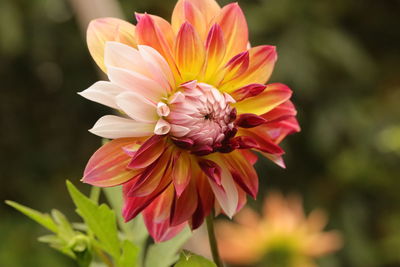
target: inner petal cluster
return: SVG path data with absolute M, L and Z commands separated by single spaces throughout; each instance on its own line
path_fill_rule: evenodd
M 182 148 L 190 150 L 193 154 L 204 155 L 217 151 L 224 151 L 224 146 L 237 132 L 234 122 L 236 118 L 236 109 L 230 105 L 236 101 L 228 94 L 221 92 L 212 86 L 204 83 L 197 83 L 195 80 L 181 85 L 180 90 L 175 93 L 164 102 L 157 103 L 157 112 L 161 119 L 161 123 L 169 130 L 169 134 L 174 143 Z

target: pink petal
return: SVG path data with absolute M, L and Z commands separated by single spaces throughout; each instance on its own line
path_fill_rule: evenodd
M 120 108 L 122 110 L 129 116 L 134 119 L 138 121 L 145 122 L 154 123 L 157 121 L 158 117 L 156 110 L 156 105 L 138 94 L 130 92 L 126 92 L 117 96 L 116 100 L 117 104 Z
M 123 138 L 121 139 L 116 139 L 109 142 L 104 145 L 93 154 L 86 166 L 82 180 L 84 182 L 96 186 L 106 187 L 110 186 L 114 186 L 127 182 L 138 174 L 137 170 L 127 169 L 127 166 L 131 158 L 124 152 L 123 147 L 129 146 L 133 149 L 137 149 L 139 147 L 137 144 L 138 140 L 134 138 Z
M 135 121 L 131 119 L 128 119 L 112 115 L 107 115 L 100 118 L 93 127 L 93 128 L 89 130 L 92 133 L 101 137 L 106 138 L 112 139 L 128 137 L 141 137 L 148 136 L 152 135 L 154 128 L 154 124 Z
M 107 81 L 99 81 L 94 84 L 87 89 L 79 93 L 82 96 L 92 101 L 108 106 L 112 108 L 118 109 L 118 107 L 115 102 L 115 97 L 119 94 L 124 91 L 123 89 Z
M 173 169 L 172 176 L 175 189 L 177 196 L 179 197 L 185 189 L 189 183 L 191 179 L 191 158 L 190 156 L 187 152 L 183 151 L 181 152 L 176 154 Z
M 129 92 L 132 92 L 140 95 L 150 100 L 155 103 L 159 102 L 161 98 L 167 94 L 167 90 L 161 86 L 155 81 L 139 73 L 130 71 L 126 69 L 113 67 L 108 67 L 108 76 L 111 82 L 124 89 Z

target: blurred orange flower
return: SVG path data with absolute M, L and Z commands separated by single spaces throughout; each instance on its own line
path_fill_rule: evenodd
M 246 207 L 234 218 L 237 223 L 227 222 L 219 222 L 216 227 L 221 255 L 225 261 L 236 264 L 253 264 L 259 262 L 266 262 L 270 266 L 310 267 L 315 266 L 314 259 L 333 252 L 341 248 L 342 244 L 342 240 L 340 234 L 336 231 L 322 232 L 327 223 L 327 216 L 320 210 L 314 210 L 306 217 L 302 205 L 302 200 L 296 196 L 286 198 L 281 194 L 276 192 L 271 194 L 265 199 L 261 217 L 251 209 Z

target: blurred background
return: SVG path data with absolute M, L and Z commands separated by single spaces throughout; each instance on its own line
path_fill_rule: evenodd
M 324 208 L 329 215 L 328 229 L 339 229 L 344 237 L 344 247 L 340 252 L 319 260 L 318 266 L 385 267 L 400 266 L 400 23 L 400 2 L 396 0 L 326 0 L 248 0 L 239 2 L 247 17 L 252 45 L 269 44 L 278 46 L 279 59 L 271 81 L 287 83 L 292 89 L 302 132 L 289 137 L 285 142 L 287 170 L 283 170 L 266 160 L 260 160 L 257 165 L 260 176 L 261 186 L 258 201 L 251 201 L 250 206 L 260 207 L 265 193 L 272 189 L 298 193 L 303 197 L 306 212 L 316 208 Z M 0 200 L 10 199 L 42 211 L 58 208 L 77 219 L 65 187 L 65 178 L 78 184 L 87 160 L 100 145 L 101 139 L 87 132 L 99 117 L 110 112 L 107 108 L 84 99 L 76 94 L 98 80 L 98 71 L 88 52 L 81 25 L 87 23 L 86 19 L 76 8 L 79 2 L 84 6 L 86 1 L 48 0 L 0 0 Z M 73 262 L 36 240 L 39 235 L 46 233 L 41 227 L 0 202 L 0 266 L 11 267 L 75 266 Z M 169 19 L 176 0 L 119 0 L 125 18 L 134 24 L 133 11 L 148 12 Z M 120 10 L 102 8 L 103 15 L 116 15 Z M 222 5 L 229 3 L 225 0 L 218 2 Z M 82 185 L 84 191 L 89 189 Z

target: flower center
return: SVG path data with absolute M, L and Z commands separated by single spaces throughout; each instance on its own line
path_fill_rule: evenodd
M 192 81 L 181 85 L 182 90 L 177 92 L 169 98 L 166 103 L 159 103 L 157 109 L 159 115 L 163 117 L 165 121 L 169 123 L 170 127 L 169 133 L 171 138 L 177 146 L 188 150 L 197 155 L 206 155 L 217 151 L 224 152 L 228 152 L 225 146 L 237 131 L 234 124 L 236 117 L 236 109 L 230 105 L 236 101 L 227 93 L 222 93 L 211 85 Z

